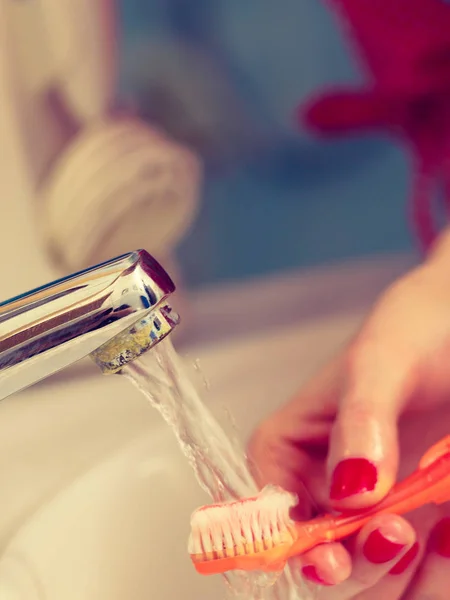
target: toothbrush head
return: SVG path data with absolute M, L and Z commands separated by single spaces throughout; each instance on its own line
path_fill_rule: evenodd
M 205 575 L 221 573 L 231 570 L 278 572 L 284 568 L 291 548 L 297 537 L 295 525 L 290 516 L 290 509 L 298 504 L 296 496 L 277 487 L 267 485 L 258 496 L 237 501 L 209 506 L 201 507 L 191 515 L 191 532 L 188 548 L 194 566 L 198 572 Z

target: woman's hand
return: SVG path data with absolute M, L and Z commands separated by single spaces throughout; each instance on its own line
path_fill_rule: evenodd
M 276 483 L 300 495 L 301 518 L 310 517 L 314 508 L 344 510 L 370 506 L 382 499 L 397 480 L 400 468 L 402 476 L 416 467 L 421 454 L 432 444 L 450 431 L 450 344 L 450 252 L 444 239 L 429 261 L 394 284 L 380 299 L 358 335 L 341 355 L 316 376 L 295 398 L 262 424 L 251 441 L 250 452 L 260 484 Z M 339 586 L 329 589 L 329 599 L 375 598 L 382 593 L 387 600 L 425 598 L 434 571 L 440 563 L 436 553 L 424 554 L 428 535 L 441 514 L 436 507 L 429 507 L 416 512 L 409 520 L 415 527 L 400 517 L 387 515 L 373 519 L 350 545 L 331 544 L 317 548 L 302 557 L 302 567 L 306 578 Z M 450 572 L 441 568 L 439 589 L 432 592 L 433 600 L 447 599 L 450 586 Z M 419 560 L 425 566 L 413 588 L 408 587 Z M 446 527 L 447 542 L 450 546 L 450 527 Z M 421 597 L 413 590 L 420 589 Z

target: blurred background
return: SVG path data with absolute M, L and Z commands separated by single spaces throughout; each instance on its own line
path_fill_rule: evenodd
M 171 134 L 197 150 L 205 162 L 205 178 L 200 211 L 189 234 L 177 253 L 189 286 L 202 286 L 220 281 L 240 279 L 298 267 L 308 267 L 353 258 L 409 250 L 411 246 L 406 207 L 409 179 L 403 151 L 381 136 L 326 142 L 314 140 L 299 129 L 294 117 L 295 108 L 315 93 L 332 84 L 356 83 L 362 76 L 334 18 L 318 0 L 146 0 L 123 0 L 119 3 L 121 36 L 120 98 L 136 103 L 143 118 L 162 124 Z
M 151 251 L 190 289 L 353 259 L 410 251 L 413 245 L 407 221 L 409 173 L 403 150 L 381 135 L 364 135 L 328 141 L 313 138 L 305 132 L 294 117 L 297 107 L 328 86 L 357 84 L 364 78 L 334 16 L 317 0 L 113 0 L 81 1 L 74 7 L 69 0 L 29 0 L 25 2 L 2 0 L 3 75 L 1 79 L 5 124 L 2 168 L 8 173 L 7 158 L 27 184 L 38 201 L 39 238 L 61 273 L 71 272 L 140 245 Z M 12 139 L 20 153 L 11 159 Z

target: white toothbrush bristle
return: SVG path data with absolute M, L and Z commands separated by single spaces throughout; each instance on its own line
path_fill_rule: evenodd
M 191 534 L 189 540 L 188 550 L 191 556 L 197 561 L 201 561 L 252 554 L 264 551 L 285 543 L 292 544 L 295 537 L 294 525 L 289 513 L 291 508 L 297 504 L 296 496 L 277 487 L 268 486 L 256 497 L 239 501 L 203 507 L 193 513 L 191 519 Z

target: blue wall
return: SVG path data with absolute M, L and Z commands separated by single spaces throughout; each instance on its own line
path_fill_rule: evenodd
M 333 84 L 354 83 L 361 79 L 336 23 L 318 0 L 133 0 L 122 0 L 123 56 L 121 94 L 133 97 L 145 113 L 148 102 L 148 80 L 152 81 L 153 88 L 177 96 L 178 106 L 172 113 L 153 107 L 149 113 L 173 130 L 173 134 L 199 145 L 207 165 L 207 177 L 201 214 L 178 254 L 190 285 L 201 285 L 226 279 L 237 279 L 291 268 L 315 265 L 352 257 L 407 250 L 412 246 L 405 215 L 409 183 L 409 171 L 402 151 L 383 137 L 366 137 L 326 143 L 311 139 L 297 129 L 293 116 L 296 106 L 311 93 Z M 174 124 L 180 114 L 184 115 L 184 125 Z

